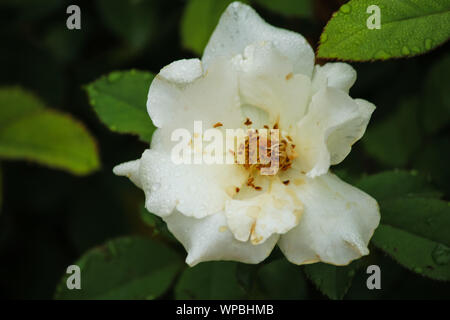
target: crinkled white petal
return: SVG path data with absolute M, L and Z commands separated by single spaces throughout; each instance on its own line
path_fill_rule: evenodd
M 311 96 L 311 82 L 309 78 L 302 74 L 294 74 L 293 65 L 291 61 L 285 57 L 275 48 L 271 42 L 268 41 L 250 45 L 246 47 L 243 56 L 240 55 L 233 58 L 239 72 L 239 90 L 243 104 L 254 106 L 263 110 L 268 114 L 269 118 L 267 125 L 273 125 L 276 121 L 285 130 L 289 130 L 289 126 L 293 126 L 305 113 Z
M 375 108 L 374 105 L 366 101 L 358 99 L 354 100 L 346 93 L 338 89 L 326 87 L 314 95 L 307 114 L 301 119 L 297 126 L 295 135 L 296 149 L 298 156 L 295 160 L 295 166 L 312 177 L 318 176 L 327 172 L 331 164 L 336 164 L 342 161 L 348 154 L 351 150 L 351 146 L 363 136 L 371 115 Z
M 199 59 L 182 59 L 171 63 L 160 70 L 159 76 L 165 79 L 170 82 L 182 85 L 190 83 L 194 81 L 203 75 L 203 70 L 201 62 Z
M 231 61 L 218 60 L 204 74 L 200 61 L 195 59 L 177 61 L 162 69 L 160 73 L 153 80 L 148 93 L 147 110 L 156 127 L 185 128 L 192 130 L 194 121 L 202 121 L 205 128 L 211 128 L 215 123 L 220 122 L 225 126 L 233 128 L 238 126 L 241 122 L 240 103 L 238 92 L 237 73 L 234 68 Z
M 356 72 L 352 66 L 346 63 L 337 62 L 335 63 L 327 63 L 323 66 L 317 65 L 315 66 L 312 81 L 313 92 L 315 93 L 321 89 L 327 86 L 342 90 L 347 93 L 356 81 L 357 76 Z
M 113 169 L 113 173 L 119 176 L 125 176 L 129 178 L 137 187 L 142 188 L 141 179 L 139 170 L 140 166 L 140 160 L 138 159 L 139 160 L 135 160 L 123 163 L 114 167 Z
M 204 261 L 221 260 L 229 260 L 255 264 L 261 262 L 270 254 L 279 238 L 279 235 L 274 235 L 261 244 L 255 245 L 249 241 L 243 242 L 236 240 L 233 235 L 227 227 L 227 222 L 225 216 L 222 212 L 200 219 L 189 217 L 175 211 L 172 215 L 163 218 L 167 224 L 168 228 L 173 234 L 183 245 L 188 253 L 186 263 L 192 266 Z
M 236 192 L 236 187 L 240 186 L 247 177 L 242 168 L 232 165 L 218 165 L 175 164 L 168 153 L 152 149 L 144 151 L 141 159 L 117 166 L 114 170 L 116 174 L 129 177 L 145 191 L 146 201 L 145 206 L 151 212 L 161 216 L 170 215 L 175 208 L 184 215 L 199 218 L 216 213 L 224 209 L 226 200 L 230 199 Z
M 297 226 L 287 233 L 280 237 L 279 246 L 289 261 L 296 264 L 306 264 L 321 261 L 337 265 L 345 265 L 353 260 L 369 253 L 367 246 L 372 235 L 379 223 L 380 217 L 378 204 L 373 198 L 360 190 L 344 182 L 333 174 L 329 173 L 313 179 L 302 176 L 292 176 L 290 185 L 304 205 L 304 210 L 302 218 Z
M 270 183 L 267 191 L 260 191 L 258 195 L 249 199 L 241 200 L 230 200 L 226 202 L 225 213 L 228 225 L 235 238 L 240 241 L 248 241 L 249 237 L 252 244 L 257 244 L 265 242 L 268 238 L 274 234 L 283 234 L 287 232 L 297 225 L 301 217 L 303 209 L 302 203 L 296 196 L 289 193 L 287 187 L 280 182 L 279 179 L 274 179 Z
M 213 65 L 214 61 L 220 57 L 231 58 L 238 54 L 242 54 L 244 50 L 248 45 L 265 41 L 271 41 L 280 52 L 292 62 L 294 73 L 301 73 L 311 78 L 314 65 L 314 53 L 311 47 L 305 39 L 301 35 L 291 31 L 274 27 L 268 24 L 249 6 L 238 2 L 234 2 L 228 6 L 226 10 L 222 15 L 219 22 L 208 43 L 203 54 L 202 61 L 206 69 Z
M 360 115 L 348 121 L 344 125 L 337 128 L 329 135 L 327 142 L 327 146 L 331 156 L 331 165 L 337 164 L 344 160 L 347 155 L 351 152 L 351 146 L 360 139 L 361 139 L 364 134 L 371 116 L 375 109 L 375 105 L 363 99 L 356 99 L 352 100 L 358 105 L 358 114 Z

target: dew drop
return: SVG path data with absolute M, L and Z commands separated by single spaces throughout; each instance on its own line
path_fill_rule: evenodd
M 423 272 L 423 269 L 419 267 L 415 267 L 413 270 L 417 273 L 419 273 L 419 274 Z
M 350 13 L 351 9 L 351 6 L 347 4 L 345 4 L 341 6 L 340 10 L 341 12 L 346 14 Z
M 402 50 L 402 54 L 407 55 L 411 54 L 410 53 L 410 51 L 408 47 L 404 46 L 403 46 Z
M 117 249 L 115 244 L 111 242 L 109 243 L 108 244 L 108 249 L 112 256 L 117 256 Z
M 428 51 L 429 50 L 432 48 L 432 40 L 430 39 L 426 39 L 425 42 L 425 47 Z
M 119 78 L 120 80 L 121 74 L 117 72 L 113 72 L 108 75 L 108 81 L 113 82 L 117 81 Z
M 435 263 L 439 265 L 447 265 L 450 261 L 450 248 L 444 245 L 440 244 L 438 244 L 434 249 L 432 253 L 432 257 Z
M 390 54 L 383 50 L 381 50 L 377 52 L 374 57 L 376 59 L 380 59 L 385 60 L 383 59 L 388 59 L 392 56 Z

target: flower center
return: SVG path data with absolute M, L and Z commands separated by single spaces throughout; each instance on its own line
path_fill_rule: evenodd
M 238 145 L 237 152 L 235 155 L 235 163 L 243 166 L 249 173 L 247 185 L 257 190 L 262 190 L 259 186 L 254 185 L 254 179 L 257 174 L 264 176 L 267 175 L 271 176 L 275 175 L 280 171 L 287 171 L 292 165 L 292 160 L 296 158 L 295 146 L 291 137 L 282 133 L 278 126 L 277 122 L 271 130 L 266 124 L 262 129 L 249 129 L 245 141 Z M 245 125 L 248 126 L 252 124 L 251 120 L 247 118 Z M 245 155 L 245 161 L 242 161 L 244 157 Z

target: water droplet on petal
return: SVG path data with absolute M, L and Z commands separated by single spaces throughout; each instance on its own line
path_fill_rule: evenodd
M 447 265 L 450 261 L 450 248 L 444 245 L 440 244 L 438 244 L 434 249 L 432 253 L 432 257 L 435 263 L 439 265 Z
M 341 6 L 340 10 L 341 12 L 346 14 L 350 13 L 351 9 L 351 6 L 347 4 L 345 4 Z

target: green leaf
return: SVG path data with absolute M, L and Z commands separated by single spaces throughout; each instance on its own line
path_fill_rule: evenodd
M 155 128 L 147 112 L 146 105 L 147 97 L 149 88 L 154 76 L 153 74 L 146 72 L 132 70 L 122 72 L 116 71 L 104 76 L 90 84 L 86 87 L 91 104 L 99 117 L 109 128 L 110 130 L 121 133 L 129 133 L 138 135 L 142 141 L 150 142 L 153 132 Z
M 450 74 L 450 54 L 448 54 L 433 65 L 426 77 L 421 110 L 421 117 L 425 129 L 428 133 L 432 134 L 445 127 L 450 121 L 450 77 L 447 76 Z
M 448 164 L 450 163 L 450 150 L 448 147 L 450 144 L 450 135 L 447 135 L 441 138 L 436 138 L 428 142 L 417 156 L 415 157 L 413 165 L 419 171 L 430 175 L 435 183 L 448 194 L 450 194 L 450 168 Z
M 357 186 L 374 196 L 379 202 L 381 214 L 381 222 L 372 239 L 373 244 L 388 254 L 401 265 L 417 273 L 439 280 L 450 280 L 450 268 L 445 266 L 448 262 L 446 257 L 450 255 L 450 235 L 447 230 L 450 223 L 450 206 L 448 202 L 437 199 L 440 195 L 423 177 L 415 172 L 409 174 L 405 172 L 388 172 L 363 178 Z
M 220 261 L 221 262 L 205 262 L 191 268 L 186 269 L 181 276 L 175 288 L 175 293 L 176 299 L 241 299 L 244 297 L 245 293 L 244 289 L 240 287 L 236 277 L 237 263 Z
M 56 168 L 67 170 L 75 174 L 87 174 L 95 170 L 100 166 L 95 141 L 83 125 L 69 116 L 57 111 L 46 108 L 39 99 L 21 88 L 0 88 L 0 157 L 7 159 L 24 159 L 33 161 Z
M 376 231 L 372 239 L 373 243 L 391 256 L 396 261 L 413 272 L 438 280 L 450 281 L 450 248 L 442 244 L 413 234 L 398 228 L 387 225 L 380 225 Z
M 326 26 L 322 35 L 318 52 L 318 57 L 325 58 L 356 61 L 383 60 L 391 58 L 408 57 L 427 52 L 447 41 L 450 36 L 450 0 L 435 0 L 431 1 L 417 0 L 403 0 L 399 1 L 385 0 L 351 0 L 340 8 L 333 16 Z M 366 12 L 370 5 L 377 5 L 380 9 L 381 29 L 369 29 L 366 24 L 371 14 Z
M 258 271 L 260 264 L 253 264 L 237 263 L 236 276 L 239 285 L 245 292 L 246 298 L 251 299 L 260 299 L 261 295 L 260 291 L 258 287 L 257 279 Z
M 208 41 L 218 22 L 221 15 L 230 3 L 234 2 L 234 0 L 189 0 L 185 8 L 180 26 L 181 30 L 182 45 L 186 48 L 191 50 L 196 54 L 201 55 Z M 244 3 L 248 1 L 240 1 Z
M 394 198 L 406 196 L 415 197 L 436 197 L 438 198 L 442 195 L 432 185 L 431 187 L 429 180 L 424 176 L 415 171 L 404 171 L 396 170 L 394 171 L 388 171 L 364 177 L 357 183 L 357 187 L 368 193 L 380 202 Z
M 391 167 L 400 167 L 405 166 L 413 155 L 421 145 L 421 133 L 419 128 L 418 111 L 417 101 L 411 99 L 401 103 L 399 107 L 392 113 L 388 114 L 388 118 L 369 127 L 363 140 L 364 146 L 367 152 L 381 163 Z
M 298 0 L 294 1 L 290 0 L 279 0 L 275 1 L 271 0 L 252 0 L 256 3 L 274 12 L 287 16 L 293 16 L 305 18 L 310 18 L 313 14 L 313 5 L 312 1 L 308 0 Z
M 382 214 L 381 223 L 384 225 L 389 225 L 393 227 L 399 228 L 415 235 L 429 239 L 450 246 L 450 232 L 447 231 L 450 224 L 450 203 L 438 199 L 422 198 L 417 197 L 409 198 L 404 198 L 397 198 L 381 202 Z
M 104 245 L 90 250 L 75 263 L 81 270 L 81 290 L 67 290 L 66 282 L 69 275 L 65 275 L 59 285 L 55 294 L 55 299 L 155 299 L 167 291 L 183 264 L 181 259 L 174 251 L 162 244 L 150 239 L 135 236 L 121 238 L 110 241 Z
M 288 262 L 285 258 L 283 258 L 271 262 L 262 266 L 258 271 L 259 282 L 264 295 L 267 299 L 282 299 L 286 300 L 293 299 L 306 299 L 308 293 L 306 280 L 302 272 L 300 267 Z
M 361 259 L 351 263 L 347 266 L 338 266 L 322 263 L 317 263 L 304 266 L 304 271 L 308 277 L 322 293 L 332 299 L 342 299 L 345 295 L 350 287 L 354 276 L 356 272 L 362 265 Z
M 100 14 L 106 26 L 124 40 L 133 49 L 139 50 L 145 47 L 146 44 L 150 42 L 157 29 L 158 21 L 158 16 L 155 10 L 155 1 L 149 0 L 116 0 L 112 1 L 108 0 L 98 0 L 97 3 Z

